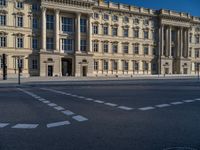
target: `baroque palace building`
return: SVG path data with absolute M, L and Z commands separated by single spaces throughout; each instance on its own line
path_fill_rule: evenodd
M 18 63 L 22 63 L 22 75 L 25 76 L 128 76 L 148 74 L 195 74 L 199 71 L 200 55 L 200 18 L 192 16 L 187 13 L 171 11 L 172 10 L 155 10 L 139 7 L 98 0 L 0 0 L 0 64 L 2 64 L 2 54 L 6 54 L 6 59 L 8 76 L 15 76 L 18 72 Z M 2 75 L 2 65 L 0 65 L 0 72 Z

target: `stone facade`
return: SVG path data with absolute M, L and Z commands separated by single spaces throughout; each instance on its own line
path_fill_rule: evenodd
M 136 74 L 197 74 L 200 64 L 200 18 L 192 16 L 188 13 L 176 12 L 169 10 L 155 10 L 109 2 L 90 0 L 0 0 L 0 56 L 6 53 L 7 70 L 8 76 L 12 77 L 17 75 L 19 61 L 23 66 L 22 75 L 25 76 L 132 76 Z M 2 75 L 2 65 L 0 65 L 0 72 Z M 2 57 L 0 57 L 0 64 L 2 61 Z

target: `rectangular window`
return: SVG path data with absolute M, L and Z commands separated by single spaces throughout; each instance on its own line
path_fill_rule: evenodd
M 148 39 L 149 38 L 149 34 L 148 31 L 144 31 L 144 39 Z
M 118 34 L 118 28 L 114 27 L 113 29 L 112 27 L 112 34 L 113 36 L 117 36 Z
M 16 67 L 17 69 L 20 65 L 22 69 L 23 67 L 24 69 L 24 60 L 22 59 L 17 59 L 17 67 Z
M 118 70 L 118 62 L 117 61 L 113 61 L 112 66 L 113 70 L 116 70 L 114 71 Z
M 195 52 L 195 58 L 199 58 L 200 54 L 199 56 L 199 52 L 200 50 L 198 49 L 196 49 Z
M 38 49 L 38 39 L 37 38 L 33 38 L 32 41 L 32 48 L 34 49 Z
M 3 59 L 4 58 L 0 57 L 0 69 L 3 68 Z
M 94 70 L 97 71 L 98 69 L 98 63 L 99 65 L 98 61 L 95 60 L 94 63 Z
M 139 54 L 139 46 L 138 45 L 134 45 L 133 48 L 133 54 L 137 54 L 135 55 Z
M 195 39 L 195 43 L 198 44 L 200 43 L 200 37 L 198 36 L 196 36 Z
M 4 36 L 0 36 L 0 47 L 6 47 L 6 37 Z
M 139 38 L 139 30 L 134 30 L 134 36 L 133 34 L 134 38 Z
M 71 32 L 69 33 L 74 32 L 74 19 L 72 18 L 62 17 L 62 31 L 65 32 Z
M 124 37 L 128 37 L 129 36 L 128 32 L 130 31 L 128 29 L 124 29 Z
M 6 24 L 6 15 L 0 15 L 0 26 L 5 26 Z
M 109 15 L 108 14 L 104 14 L 103 17 L 104 20 L 109 20 Z
M 94 17 L 95 19 L 99 19 L 99 14 L 98 13 L 94 13 Z
M 108 53 L 108 43 L 104 43 L 103 45 L 103 49 L 104 53 Z
M 54 16 L 52 15 L 46 15 L 46 28 L 49 30 L 53 30 L 54 28 Z
M 87 49 L 87 41 L 85 40 L 81 40 L 81 51 L 84 51 L 84 53 Z
M 108 70 L 108 61 L 104 60 L 104 70 Z
M 143 62 L 143 67 L 144 71 L 147 71 L 148 69 L 148 63 L 147 62 Z
M 93 42 L 93 50 L 94 52 L 98 52 L 99 46 L 98 42 Z
M 98 34 L 98 25 L 93 25 L 93 34 Z
M 34 11 L 38 11 L 39 9 L 39 5 L 37 3 L 33 3 L 35 4 L 32 4 L 32 10 Z
M 17 26 L 19 27 L 23 27 L 23 16 L 17 16 Z
M 23 8 L 23 4 L 25 3 L 21 2 L 17 2 L 17 6 L 15 7 L 22 9 Z
M 117 53 L 118 51 L 118 44 L 113 44 L 112 47 L 112 51 L 113 53 Z
M 132 62 L 134 63 L 133 67 L 134 65 L 134 70 L 137 71 L 139 71 L 139 63 L 137 62 Z
M 73 51 L 73 43 L 74 43 L 72 39 L 62 39 L 62 50 L 67 51 Z
M 53 50 L 54 48 L 54 39 L 50 37 L 47 37 L 46 44 L 47 50 Z
M 116 15 L 115 14 L 112 18 L 113 21 L 118 21 L 118 16 Z
M 86 33 L 87 31 L 87 20 L 85 19 L 81 19 L 80 22 L 80 27 L 81 33 Z
M 123 45 L 123 50 L 125 54 L 128 54 L 129 48 L 130 47 L 126 44 Z
M 34 70 L 38 69 L 38 61 L 35 59 L 33 59 L 32 62 L 32 69 Z
M 144 49 L 144 55 L 148 55 L 149 53 L 149 48 L 145 46 Z
M 0 6 L 6 6 L 6 0 L 0 0 Z
M 24 46 L 23 37 L 17 37 L 17 48 L 23 48 Z
M 123 66 L 124 71 L 128 71 L 129 68 L 128 63 L 127 61 L 124 61 Z
M 103 33 L 104 35 L 108 35 L 108 26 L 104 26 L 103 29 Z
M 33 29 L 38 29 L 38 19 L 34 17 L 32 21 L 34 21 L 32 23 Z

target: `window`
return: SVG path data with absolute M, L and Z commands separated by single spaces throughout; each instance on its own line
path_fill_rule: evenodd
M 133 20 L 134 25 L 135 24 L 139 24 L 139 20 L 140 19 L 136 18 L 134 19 Z
M 118 70 L 118 62 L 117 61 L 113 61 L 112 64 L 113 71 L 114 69 L 115 71 Z
M 34 16 L 32 24 L 33 28 L 34 29 L 38 29 L 38 19 L 35 17 Z
M 103 17 L 104 20 L 109 20 L 109 15 L 108 14 L 104 14 Z
M 104 60 L 104 70 L 108 70 L 108 61 Z
M 108 53 L 108 43 L 104 43 L 103 45 L 103 49 L 104 53 Z
M 98 69 L 98 65 L 99 65 L 98 61 L 95 60 L 94 63 L 94 70 L 97 71 Z
M 6 0 L 0 0 L 0 6 L 6 6 Z
M 144 46 L 144 55 L 148 55 L 149 54 L 149 50 L 148 46 Z
M 17 26 L 19 27 L 23 27 L 23 16 L 17 16 Z
M 128 61 L 124 61 L 123 66 L 124 71 L 128 71 L 129 67 L 128 66 Z
M 98 13 L 94 13 L 94 17 L 95 19 L 99 19 L 99 14 Z
M 118 34 L 118 28 L 117 27 L 113 27 L 112 30 L 112 34 L 113 36 L 117 36 Z
M 133 64 L 134 68 L 133 67 L 134 71 L 139 71 L 139 63 L 134 61 L 133 63 L 135 64 Z
M 22 67 L 20 68 L 24 68 L 24 60 L 22 59 L 17 59 L 17 69 L 19 65 L 20 66 Z
M 144 31 L 144 39 L 148 39 L 149 38 L 149 34 L 148 31 Z
M 38 11 L 39 9 L 39 5 L 37 3 L 33 3 L 35 4 L 32 4 L 32 10 L 34 11 Z
M 23 48 L 24 46 L 24 44 L 23 37 L 17 37 L 17 48 Z
M 74 32 L 74 20 L 72 18 L 62 17 L 62 31 L 65 32 Z
M 53 50 L 54 48 L 54 39 L 51 37 L 47 37 L 46 43 L 47 42 L 46 44 L 47 50 Z
M 199 52 L 200 50 L 199 49 L 195 49 L 195 58 L 199 58 L 200 54 L 199 56 Z
M 23 4 L 25 3 L 22 2 L 17 2 L 17 3 L 16 7 L 20 9 L 22 9 L 23 8 Z
M 139 54 L 139 45 L 133 45 L 133 54 Z
M 98 25 L 93 25 L 93 34 L 98 34 Z
M 117 53 L 118 51 L 118 43 L 117 45 L 116 43 L 112 45 L 112 51 L 113 53 Z
M 33 59 L 32 62 L 32 68 L 33 70 L 38 69 L 38 63 L 37 59 Z
M 86 33 L 87 29 L 87 20 L 86 19 L 82 19 L 81 17 L 80 23 L 80 27 L 81 33 Z
M 189 51 L 189 57 L 192 57 L 192 48 L 190 48 Z
M 199 36 L 195 36 L 195 43 L 198 44 L 200 43 L 200 39 Z
M 52 15 L 46 15 L 46 28 L 49 30 L 53 30 L 54 28 L 54 16 Z
M 128 44 L 124 44 L 123 46 L 123 50 L 125 54 L 128 54 L 129 47 Z
M 103 33 L 104 35 L 108 35 L 108 26 L 104 26 L 103 29 Z
M 129 36 L 128 31 L 129 33 L 129 29 L 125 28 L 124 31 L 124 37 L 128 37 Z
M 32 48 L 34 49 L 38 49 L 38 39 L 37 38 L 33 38 L 32 41 Z
M 189 41 L 191 44 L 192 42 L 192 34 L 190 34 Z
M 149 25 L 149 20 L 144 20 L 143 24 L 144 22 L 144 25 Z
M 3 59 L 4 58 L 0 57 L 0 69 L 3 68 Z
M 113 21 L 118 21 L 118 16 L 116 15 L 115 14 L 112 18 Z
M 87 47 L 87 41 L 85 40 L 81 40 L 81 51 L 86 51 Z
M 133 34 L 134 38 L 139 38 L 139 30 L 137 28 L 136 31 L 135 29 L 133 33 L 134 35 Z
M 6 37 L 4 36 L 0 36 L 0 47 L 6 47 Z
M 5 26 L 6 24 L 6 15 L 0 15 L 0 26 Z
M 62 50 L 67 51 L 72 51 L 73 49 L 73 43 L 74 43 L 72 39 L 62 39 Z
M 144 71 L 148 71 L 148 63 L 147 62 L 143 62 L 143 67 Z
M 129 22 L 129 19 L 126 15 L 124 18 L 124 22 L 127 23 Z
M 93 41 L 93 50 L 94 52 L 98 52 L 99 46 L 98 42 L 97 41 Z

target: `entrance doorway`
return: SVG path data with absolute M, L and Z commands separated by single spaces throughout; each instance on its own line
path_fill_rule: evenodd
M 82 69 L 82 76 L 85 77 L 87 76 L 87 66 L 83 66 Z
M 52 65 L 48 65 L 48 76 L 53 76 L 53 66 Z
M 165 74 L 169 74 L 169 68 L 165 68 Z
M 68 59 L 64 58 L 62 60 L 62 76 L 72 76 L 72 59 Z

